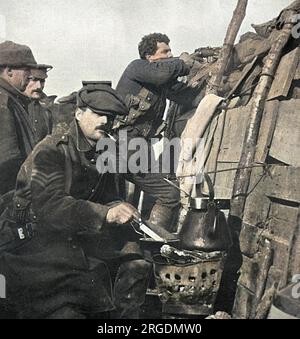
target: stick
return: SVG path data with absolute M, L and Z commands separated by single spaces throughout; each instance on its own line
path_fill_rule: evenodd
M 251 174 L 251 169 L 247 167 L 254 162 L 256 148 L 262 116 L 266 100 L 282 55 L 283 50 L 290 38 L 293 25 L 289 19 L 289 22 L 285 24 L 280 34 L 272 46 L 264 65 L 259 82 L 253 95 L 253 101 L 249 120 L 246 131 L 241 158 L 239 164 L 238 168 L 244 168 L 237 171 L 234 183 L 233 192 L 231 203 L 231 215 L 242 220 L 243 216 L 243 212 L 246 200 Z
M 248 2 L 248 0 L 238 0 L 238 3 L 227 31 L 223 47 L 221 51 L 220 56 L 217 62 L 216 70 L 212 76 L 210 81 L 207 86 L 206 94 L 212 93 L 218 95 L 219 89 L 221 85 L 224 74 L 229 61 L 236 38 L 239 31 L 242 23 L 246 15 L 246 11 Z

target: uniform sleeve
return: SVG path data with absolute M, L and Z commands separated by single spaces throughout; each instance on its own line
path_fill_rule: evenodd
M 33 158 L 33 164 L 31 178 L 32 208 L 40 225 L 45 225 L 59 231 L 71 233 L 86 232 L 95 232 L 100 230 L 104 224 L 109 207 L 99 204 L 84 200 L 79 200 L 65 193 L 65 163 L 64 154 L 59 152 L 55 145 L 47 145 L 36 152 Z
M 0 195 L 1 195 L 13 189 L 14 189 L 17 175 L 21 165 L 24 160 L 21 154 L 18 143 L 18 139 L 16 130 L 15 121 L 13 115 L 8 108 L 7 105 L 0 104 L 0 166 Z
M 176 81 L 174 81 L 171 85 L 166 88 L 166 95 L 168 99 L 180 104 L 186 105 L 193 106 L 193 101 L 198 94 L 199 90 L 198 88 L 193 88 L 182 82 Z
M 133 80 L 143 83 L 145 83 L 156 86 L 161 86 L 167 84 L 168 82 L 176 80 L 178 77 L 188 75 L 190 71 L 190 67 L 185 64 L 182 60 L 176 58 L 172 58 L 159 61 L 150 63 L 150 62 L 143 60 L 137 60 L 133 62 L 129 68 L 129 77 Z

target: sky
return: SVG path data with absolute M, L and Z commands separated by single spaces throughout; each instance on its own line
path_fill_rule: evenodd
M 9 40 L 30 46 L 38 63 L 44 63 L 53 65 L 54 69 L 50 71 L 45 90 L 48 95 L 64 96 L 81 87 L 81 80 L 111 80 L 114 88 L 123 71 L 131 61 L 138 58 L 137 46 L 143 35 L 155 32 L 167 33 L 171 41 L 170 45 L 174 56 L 179 56 L 181 52 L 193 52 L 196 48 L 208 46 L 221 46 L 224 40 L 227 28 L 238 0 L 0 0 L 0 41 Z M 240 34 L 253 30 L 251 24 L 263 23 L 277 16 L 283 8 L 289 5 L 293 0 L 248 0 L 247 15 L 243 23 Z

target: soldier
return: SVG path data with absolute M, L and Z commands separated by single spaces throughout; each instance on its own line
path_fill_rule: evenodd
M 29 82 L 24 92 L 25 95 L 31 99 L 28 109 L 30 120 L 32 125 L 36 143 L 40 141 L 48 135 L 52 133 L 53 122 L 52 115 L 51 111 L 47 107 L 48 103 L 47 102 L 48 99 L 46 95 L 43 91 L 45 86 L 45 82 L 48 77 L 47 72 L 53 68 L 46 65 L 40 65 L 39 67 L 31 69 L 31 74 L 29 78 Z
M 0 196 L 8 192 L 14 188 L 17 174 L 21 165 L 32 150 L 36 143 L 28 113 L 29 98 L 20 92 L 25 90 L 29 81 L 30 69 L 38 66 L 30 48 L 24 45 L 20 45 L 10 41 L 7 41 L 0 44 L 0 145 Z
M 136 233 L 126 224 L 134 218 L 140 218 L 137 210 L 129 204 L 121 201 L 118 195 L 118 181 L 115 174 L 99 174 L 96 168 L 96 144 L 99 139 L 106 138 L 115 115 L 127 115 L 127 108 L 113 89 L 106 84 L 85 85 L 77 94 L 75 117 L 68 132 L 62 135 L 50 135 L 38 144 L 22 166 L 17 179 L 14 207 L 9 219 L 14 221 L 10 228 L 17 236 L 14 242 L 2 255 L 2 272 L 7 278 L 7 297 L 15 307 L 20 318 L 84 318 L 89 315 L 116 309 L 115 317 L 130 318 L 137 318 L 140 305 L 144 302 L 150 265 L 142 259 L 136 240 Z M 114 299 L 111 293 L 112 287 L 107 263 L 109 259 L 117 260 L 122 257 L 122 263 L 117 271 L 114 289 Z
M 193 59 L 186 53 L 183 53 L 182 59 L 177 58 L 173 58 L 169 44 L 170 40 L 166 35 L 158 33 L 154 33 L 144 37 L 139 45 L 139 49 L 140 59 L 132 61 L 124 72 L 120 79 L 116 89 L 126 103 L 130 110 L 129 115 L 125 123 L 127 133 L 129 138 L 142 137 L 148 140 L 159 135 L 162 131 L 164 126 L 163 117 L 166 106 L 166 98 L 180 103 L 185 103 L 190 101 L 195 94 L 195 89 L 190 88 L 185 84 L 177 80 L 178 77 L 188 75 L 194 63 Z M 152 209 L 149 221 L 166 229 L 172 230 L 172 225 L 180 206 L 180 198 L 178 190 L 165 182 L 162 174 L 144 174 L 143 176 L 139 175 L 128 175 L 127 179 L 138 185 L 142 190 L 151 195 L 156 199 L 156 203 Z

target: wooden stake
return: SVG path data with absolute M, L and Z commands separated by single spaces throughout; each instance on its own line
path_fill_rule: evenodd
M 246 200 L 252 168 L 244 168 L 249 166 L 254 162 L 255 156 L 256 146 L 258 138 L 262 116 L 266 100 L 282 55 L 282 51 L 288 42 L 291 36 L 291 32 L 293 25 L 292 20 L 288 20 L 278 37 L 272 46 L 264 65 L 259 82 L 253 95 L 253 101 L 249 120 L 244 141 L 242 155 L 238 167 L 243 169 L 237 171 L 234 184 L 231 205 L 231 215 L 242 220 L 243 216 L 243 212 Z
M 222 79 L 229 61 L 236 38 L 239 31 L 242 23 L 246 15 L 246 11 L 248 2 L 248 0 L 238 0 L 238 3 L 229 26 L 227 32 L 222 50 L 221 49 L 219 60 L 218 58 L 216 69 L 212 76 L 210 81 L 207 86 L 206 94 L 210 94 L 210 93 L 218 95 L 219 89 L 222 83 Z

